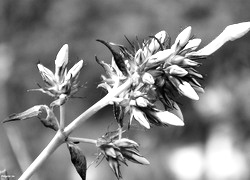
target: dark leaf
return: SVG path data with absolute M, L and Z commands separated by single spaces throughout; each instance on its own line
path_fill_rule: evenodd
M 106 46 L 111 52 L 114 58 L 116 64 L 119 69 L 123 74 L 124 76 L 128 76 L 128 74 L 127 70 L 126 65 L 123 58 L 121 54 L 118 53 L 113 50 L 108 42 L 101 40 L 98 39 L 97 41 L 100 42 Z
M 123 127 L 123 123 L 124 113 L 124 108 L 116 103 L 114 103 L 113 107 L 114 115 L 116 120 L 120 126 L 121 127 Z
M 67 146 L 69 150 L 71 157 L 71 161 L 73 164 L 76 170 L 82 179 L 83 180 L 87 179 L 86 178 L 87 163 L 86 160 L 85 156 L 81 150 L 78 146 L 72 143 L 68 143 Z
M 55 115 L 54 114 L 53 110 L 46 106 L 45 109 L 47 114 L 46 118 L 39 118 L 44 126 L 52 129 L 56 131 L 59 129 L 58 121 Z

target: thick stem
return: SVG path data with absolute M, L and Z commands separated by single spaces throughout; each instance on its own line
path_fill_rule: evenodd
M 65 137 L 60 130 L 59 130 L 54 137 L 47 146 L 33 162 L 26 170 L 21 176 L 18 180 L 28 180 L 33 174 L 43 163 L 61 144 L 65 141 Z
M 66 111 L 66 109 L 65 104 L 64 104 L 60 106 L 60 129 L 63 130 L 65 126 Z
M 118 95 L 131 86 L 133 80 L 129 79 L 128 80 L 116 89 L 115 89 L 108 93 L 105 97 L 100 100 L 99 101 L 84 112 L 73 121 L 65 128 L 64 133 L 67 136 L 75 129 L 81 124 L 93 115 L 98 111 L 107 105 L 108 105 L 111 100 Z

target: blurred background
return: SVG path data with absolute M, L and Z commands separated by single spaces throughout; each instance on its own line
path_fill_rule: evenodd
M 37 88 L 37 83 L 43 84 L 35 64 L 39 61 L 48 68 L 54 69 L 54 60 L 58 51 L 65 42 L 69 44 L 70 67 L 80 59 L 84 59 L 85 65 L 80 76 L 81 83 L 86 85 L 77 93 L 84 99 L 71 99 L 67 105 L 67 124 L 106 94 L 103 90 L 95 88 L 101 80 L 100 75 L 104 73 L 101 67 L 95 62 L 94 55 L 110 63 L 111 55 L 107 48 L 94 40 L 102 39 L 120 44 L 128 45 L 123 35 L 134 41 L 136 35 L 141 40 L 162 30 L 166 30 L 174 40 L 180 31 L 191 24 L 195 36 L 202 39 L 202 47 L 210 42 L 228 25 L 250 20 L 250 4 L 249 0 L 146 0 L 108 0 L 104 1 L 92 0 L 45 0 L 41 1 L 29 0 L 16 1 L 12 0 L 1 0 L 0 5 L 0 115 L 2 119 L 15 112 L 20 112 L 38 104 L 49 104 L 52 99 L 43 94 L 36 92 L 27 92 L 28 89 Z M 142 166 L 130 163 L 128 167 L 122 166 L 123 179 L 138 180 L 241 180 L 250 179 L 249 167 L 250 163 L 250 32 L 242 38 L 227 44 L 207 59 L 202 61 L 203 66 L 198 69 L 206 78 L 201 82 L 205 87 L 206 93 L 201 95 L 199 101 L 191 101 L 186 98 L 180 100 L 186 126 L 182 127 L 153 128 L 145 132 L 136 122 L 126 136 L 135 140 L 140 144 L 140 152 L 151 162 L 151 166 Z M 36 118 L 23 122 L 0 124 L 0 170 L 7 169 L 10 174 L 18 178 L 49 142 L 55 133 L 45 128 Z M 46 161 L 32 179 L 39 180 L 65 180 L 69 179 L 81 180 L 71 164 L 69 153 L 64 144 Z M 100 111 L 74 132 L 76 136 L 96 139 L 108 131 L 116 129 L 112 115 L 112 107 L 107 107 Z M 87 180 L 108 179 L 116 179 L 105 159 L 99 166 L 91 165 L 87 172 Z M 89 164 L 95 160 L 97 152 L 93 145 L 81 144 L 80 146 L 85 153 Z

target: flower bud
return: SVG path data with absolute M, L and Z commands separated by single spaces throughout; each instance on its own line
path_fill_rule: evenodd
M 171 58 L 170 63 L 172 64 L 181 65 L 184 59 L 184 57 L 179 55 L 175 55 L 175 56 Z
M 196 50 L 199 46 L 201 42 L 201 39 L 195 38 L 197 39 L 192 39 L 188 41 L 187 45 L 184 47 L 183 51 L 186 50 L 192 51 Z
M 135 61 L 137 65 L 138 65 L 142 63 L 144 61 L 145 57 L 143 53 L 142 49 L 140 49 L 136 52 L 135 57 Z
M 152 85 L 155 83 L 153 76 L 149 73 L 145 72 L 142 76 L 142 80 L 144 84 L 145 83 Z
M 188 74 L 188 72 L 184 69 L 177 65 L 172 65 L 168 67 L 167 67 L 165 71 L 165 72 L 170 74 L 176 76 L 182 77 Z
M 148 129 L 150 129 L 150 125 L 144 113 L 141 111 L 135 108 L 133 108 L 132 112 L 133 116 L 131 117 L 134 117 L 136 121 L 137 121 L 143 126 Z
M 149 56 L 148 64 L 153 64 L 151 65 L 156 64 L 160 62 L 163 62 L 169 58 L 174 52 L 172 49 L 165 49 L 167 50 L 159 51 L 155 54 L 150 57 Z
M 184 126 L 184 121 L 174 114 L 170 112 L 166 111 L 162 111 L 158 112 L 155 112 L 153 113 L 155 117 L 157 117 L 161 123 L 166 124 L 168 124 L 176 126 Z
M 189 97 L 191 99 L 195 100 L 199 100 L 199 97 L 195 91 L 188 82 L 184 81 L 182 81 L 182 82 L 178 87 L 179 90 L 181 94 L 183 94 L 185 96 Z
M 63 76 L 66 70 L 66 66 L 68 63 L 68 44 L 65 44 L 59 51 L 56 57 L 55 64 L 55 76 L 58 82 L 60 82 L 62 80 L 62 76 Z
M 136 105 L 140 107 L 147 107 L 149 103 L 149 101 L 148 100 L 142 97 L 138 97 L 137 99 L 136 97 Z
M 120 139 L 114 142 L 115 145 L 119 147 L 125 147 L 123 148 L 128 147 L 139 147 L 139 146 L 135 141 L 125 138 L 121 138 L 123 139 Z
M 162 31 L 158 32 L 155 36 L 155 38 L 156 38 L 160 41 L 158 42 L 157 40 L 153 38 L 151 40 L 150 44 L 148 46 L 148 50 L 152 53 L 153 53 L 159 49 L 160 47 L 160 46 L 159 42 L 161 43 L 163 43 L 166 37 L 166 31 Z
M 105 153 L 106 155 L 111 157 L 116 158 L 116 153 L 114 149 L 115 148 L 109 147 L 107 148 L 105 148 Z
M 150 163 L 149 161 L 138 153 L 132 150 L 129 151 L 129 150 L 123 152 L 124 157 L 128 159 L 130 161 L 136 163 L 145 165 L 149 165 Z
M 83 60 L 81 60 L 71 68 L 68 72 L 65 80 L 70 80 L 71 78 L 75 78 L 79 72 L 82 68 L 83 64 Z
M 191 30 L 192 30 L 191 26 L 189 26 L 183 30 L 177 37 L 174 44 L 172 45 L 171 49 L 176 50 L 174 51 L 178 51 L 186 45 L 190 38 L 191 34 Z
M 55 80 L 53 72 L 49 70 L 49 69 L 45 67 L 41 64 L 37 64 L 38 69 L 41 75 L 43 80 L 47 86 L 54 86 L 56 82 L 55 81 L 57 80 Z

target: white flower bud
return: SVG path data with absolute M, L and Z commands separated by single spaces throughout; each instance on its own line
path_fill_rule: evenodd
M 68 44 L 65 44 L 59 51 L 56 57 L 55 64 L 55 77 L 58 82 L 60 82 L 65 74 L 66 70 L 66 66 L 68 63 Z
M 147 106 L 149 103 L 150 102 L 146 99 L 142 97 L 138 97 L 137 99 L 136 97 L 136 105 L 140 107 L 147 107 Z
M 159 51 L 155 54 L 149 57 L 148 62 L 148 64 L 153 64 L 151 65 L 157 64 L 157 63 L 166 61 L 174 52 L 174 50 L 170 49 L 165 49 L 167 50 Z
M 166 72 L 170 73 L 169 74 L 182 77 L 188 74 L 188 72 L 184 69 L 177 65 L 172 65 L 166 68 Z
M 178 88 L 181 94 L 183 94 L 185 96 L 190 98 L 191 99 L 195 100 L 199 100 L 199 96 L 198 95 L 188 82 L 184 81 L 181 81 L 183 82 L 179 84 Z
M 153 113 L 162 123 L 167 124 L 173 125 L 176 126 L 184 126 L 184 121 L 174 114 L 170 112 L 166 111 L 161 111 L 159 112 L 155 112 Z
M 191 30 L 192 30 L 191 26 L 189 26 L 183 30 L 177 37 L 174 44 L 172 45 L 171 49 L 175 50 L 176 51 L 180 50 L 180 49 L 186 45 L 190 38 L 191 34 Z
M 55 79 L 53 72 L 41 64 L 37 64 L 38 69 L 43 79 L 43 81 L 47 84 L 45 85 L 52 86 L 54 85 L 56 80 Z
M 138 143 L 135 142 L 135 141 L 125 138 L 121 138 L 123 139 L 120 139 L 114 142 L 115 145 L 119 147 L 138 147 L 139 146 Z
M 75 77 L 79 72 L 81 69 L 83 65 L 83 60 L 81 60 L 73 66 L 68 72 L 65 80 L 67 81 L 68 80 L 71 78 L 75 78 Z
M 132 112 L 133 116 L 131 117 L 134 117 L 136 121 L 137 121 L 143 126 L 148 129 L 150 129 L 150 125 L 144 113 L 141 111 L 135 108 L 133 108 Z
M 149 73 L 145 72 L 142 76 L 142 81 L 145 83 L 152 85 L 155 83 L 153 76 Z
M 152 53 L 156 51 L 160 48 L 160 45 L 156 39 L 152 38 L 152 39 L 148 47 L 149 51 Z M 162 43 L 163 43 L 166 37 L 166 31 L 162 31 L 158 32 L 155 36 L 155 38 L 157 38 L 161 44 Z

